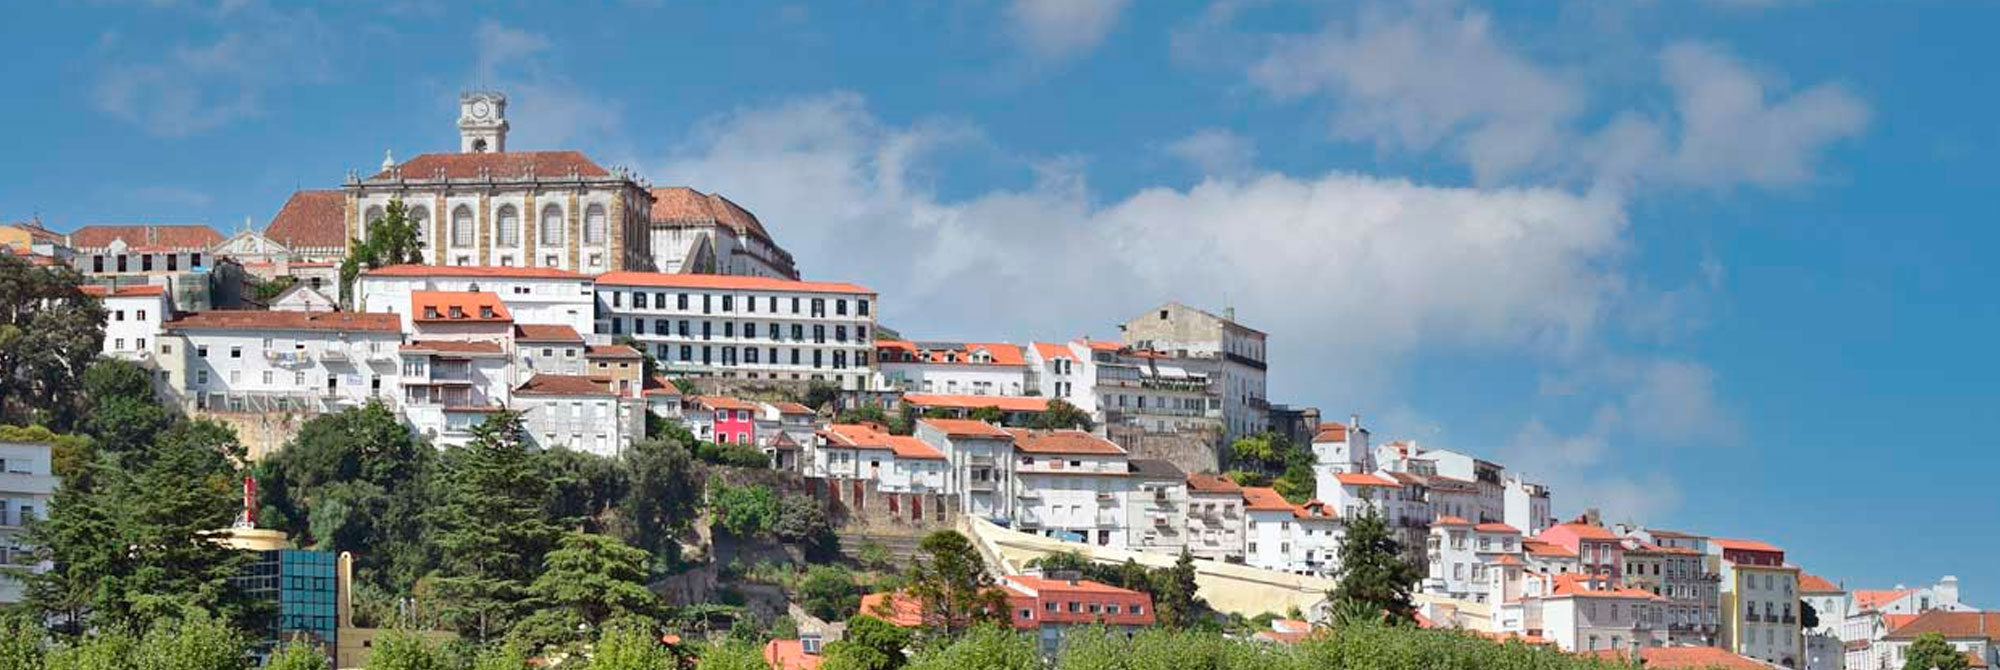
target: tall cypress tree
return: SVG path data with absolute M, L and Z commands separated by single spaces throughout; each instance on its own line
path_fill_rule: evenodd
M 502 634 L 522 616 L 529 599 L 529 588 L 560 529 L 545 520 L 543 512 L 551 492 L 550 484 L 536 467 L 534 457 L 521 438 L 521 420 L 517 412 L 499 412 L 474 429 L 474 438 L 467 446 L 448 449 L 444 459 L 444 488 L 440 505 L 433 511 L 434 538 L 443 561 L 434 583 L 442 603 L 441 615 L 463 635 L 485 642 Z
M 1401 547 L 1380 515 L 1370 508 L 1363 516 L 1349 520 L 1339 550 L 1340 568 L 1337 574 L 1338 584 L 1328 595 L 1338 612 L 1378 612 L 1395 621 L 1414 620 L 1415 609 L 1412 600 L 1412 590 L 1422 576 L 1417 568 L 1404 559 Z

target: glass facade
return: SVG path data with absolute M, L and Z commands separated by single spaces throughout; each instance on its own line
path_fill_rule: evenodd
M 337 557 L 333 552 L 287 549 L 260 552 L 257 561 L 247 566 L 236 581 L 247 597 L 268 607 L 273 614 L 270 631 L 264 642 L 268 645 L 303 634 L 317 641 L 330 653 L 336 648 L 338 620 L 337 613 Z

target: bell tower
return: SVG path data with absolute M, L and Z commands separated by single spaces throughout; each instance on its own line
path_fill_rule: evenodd
M 505 141 L 509 125 L 505 117 L 506 95 L 493 91 L 474 91 L 461 94 L 461 111 L 458 123 L 461 136 L 461 153 L 497 153 L 505 151 Z

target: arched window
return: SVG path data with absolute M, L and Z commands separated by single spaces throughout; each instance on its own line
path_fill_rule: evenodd
M 563 243 L 564 238 L 562 210 L 557 206 L 552 204 L 547 206 L 542 210 L 541 221 L 539 228 L 541 245 L 557 245 Z
M 451 245 L 455 247 L 469 247 L 473 245 L 474 233 L 473 212 L 468 206 L 460 205 L 453 210 L 450 226 Z
M 514 246 L 520 244 L 520 223 L 518 211 L 512 204 L 500 206 L 497 214 L 498 230 L 498 244 L 502 246 Z
M 606 241 L 607 225 L 605 211 L 602 205 L 593 204 L 586 208 L 584 227 L 584 244 L 602 244 Z
M 364 218 L 365 224 L 372 224 L 381 220 L 385 217 L 384 209 L 379 206 L 370 206 L 366 211 Z
M 426 208 L 420 207 L 412 207 L 409 211 L 409 220 L 415 232 L 420 243 L 428 244 L 430 240 L 428 225 L 428 212 Z

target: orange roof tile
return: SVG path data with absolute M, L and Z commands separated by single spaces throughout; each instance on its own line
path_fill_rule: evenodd
M 1042 412 L 1047 410 L 1048 399 L 1041 397 L 934 394 L 904 394 L 903 401 L 918 408 L 931 407 L 963 409 L 969 410 L 992 407 L 1008 412 Z
M 1782 553 L 1783 550 L 1773 545 L 1758 540 L 1722 538 L 1712 538 L 1712 542 L 1724 550 L 1767 552 L 1775 552 Z
M 1577 556 L 1576 552 L 1560 545 L 1534 540 L 1523 539 L 1522 544 L 1523 550 L 1530 555 L 1554 558 L 1573 558 Z
M 1011 434 L 1004 430 L 989 423 L 983 421 L 964 419 L 946 419 L 921 418 L 918 423 L 931 425 L 951 437 L 971 437 L 1012 438 Z
M 782 414 L 815 414 L 816 412 L 810 408 L 800 403 L 785 401 L 768 403 Z
M 1801 593 L 1841 593 L 1843 589 L 1831 581 L 1819 576 L 1803 572 L 1799 575 L 1798 588 Z
M 488 341 L 444 340 L 414 340 L 399 347 L 399 351 L 416 352 L 429 352 L 453 354 L 473 354 L 500 355 L 505 353 L 501 343 Z
M 1437 526 L 1472 526 L 1473 524 L 1465 519 L 1454 516 L 1445 515 L 1437 517 L 1431 524 Z
M 392 277 L 443 277 L 537 279 L 568 279 L 581 280 L 590 279 L 589 275 L 556 268 L 539 267 L 484 266 L 429 265 L 406 264 L 385 267 L 364 271 L 363 276 Z
M 1216 493 L 1240 493 L 1243 489 L 1233 481 L 1222 475 L 1210 473 L 1192 473 L 1187 476 L 1189 488 L 1195 492 Z
M 1073 361 L 1078 360 L 1067 345 L 1053 343 L 1037 342 L 1032 345 L 1040 357 L 1044 359 L 1067 358 Z
M 312 330 L 364 332 L 401 333 L 401 320 L 394 314 L 354 312 L 313 312 L 238 310 L 216 310 L 212 311 L 185 313 L 162 325 L 163 330 Z
M 1293 511 L 1293 506 L 1272 488 L 1268 487 L 1243 487 L 1241 491 L 1246 504 L 1246 508 L 1253 511 Z
M 952 343 L 949 347 L 927 347 L 905 340 L 876 340 L 875 345 L 881 363 L 904 362 L 968 365 L 1015 366 L 1026 364 L 1020 346 L 1007 343 Z M 972 358 L 976 353 L 986 351 L 989 360 L 977 361 Z
M 1293 513 L 1295 518 L 1306 519 L 1317 519 L 1326 520 L 1339 518 L 1337 510 L 1331 505 L 1325 502 L 1317 500 L 1311 500 L 1303 504 L 1293 506 Z
M 1643 666 L 1649 670 L 1767 670 L 1772 666 L 1715 647 L 1699 646 L 1678 647 L 1643 647 L 1639 652 Z M 1605 649 L 1583 653 L 1606 660 L 1617 661 L 1629 660 L 1630 651 Z
M 1616 540 L 1620 539 L 1617 535 L 1600 526 L 1590 524 L 1570 522 L 1557 525 L 1550 530 L 1563 529 L 1573 534 L 1578 538 L 1584 540 Z M 1545 535 L 1550 531 L 1544 531 Z
M 79 250 L 90 250 L 108 247 L 114 240 L 123 240 L 127 247 L 152 247 L 162 250 L 185 251 L 205 251 L 223 241 L 223 237 L 207 225 L 195 224 L 164 225 L 158 224 L 109 225 L 86 225 L 68 234 L 67 245 Z
M 612 174 L 578 151 L 549 151 L 422 154 L 402 163 L 399 167 L 402 178 L 412 180 L 434 179 L 441 174 L 446 179 L 501 178 L 521 178 L 531 175 L 544 178 L 561 178 L 573 172 L 582 177 L 606 177 Z M 389 171 L 383 171 L 370 176 L 369 180 L 389 179 L 393 174 Z
M 1347 425 L 1336 422 L 1322 422 L 1317 427 L 1315 436 L 1312 441 L 1316 443 L 1329 442 L 1343 442 L 1347 440 Z
M 875 291 L 856 284 L 843 282 L 800 281 L 762 277 L 733 275 L 679 274 L 649 272 L 617 271 L 599 275 L 596 281 L 601 286 L 627 286 L 810 293 L 832 293 L 873 295 Z
M 345 217 L 346 194 L 338 190 L 302 190 L 294 192 L 266 227 L 264 236 L 295 251 L 306 249 L 344 248 L 348 240 Z
M 770 241 L 770 237 L 761 223 L 753 214 L 719 194 L 705 194 L 688 187 L 661 187 L 650 190 L 654 200 L 649 213 L 651 222 L 666 224 L 722 225 L 738 233 Z
M 1612 598 L 1654 600 L 1665 600 L 1665 598 L 1647 591 L 1629 587 L 1613 588 L 1607 586 L 1600 588 L 1591 588 L 1591 580 L 1586 574 L 1566 573 L 1555 576 L 1551 596 L 1556 597 Z
M 590 345 L 586 347 L 586 358 L 635 359 L 643 358 L 641 354 L 630 346 L 619 344 L 611 345 Z
M 1026 453 L 1045 454 L 1126 455 L 1126 450 L 1105 439 L 1080 430 L 1034 430 L 1013 428 L 1008 430 L 1014 437 L 1016 450 Z
M 489 292 L 437 291 L 412 291 L 411 296 L 411 319 L 420 323 L 510 323 L 513 319 L 511 313 L 496 293 Z
M 145 285 L 129 285 L 113 287 L 98 285 L 84 285 L 79 287 L 84 293 L 99 297 L 137 297 L 160 296 L 166 295 L 165 286 L 147 284 Z
M 1855 611 L 1862 612 L 1879 609 L 1901 598 L 1913 593 L 1916 589 L 1892 589 L 1888 590 L 1856 590 L 1852 592 L 1852 597 Z
M 906 597 L 899 593 L 870 593 L 862 596 L 858 613 L 878 618 L 884 621 L 900 627 L 916 627 L 923 623 L 920 605 L 914 598 Z
M 1520 534 L 1519 530 L 1505 523 L 1490 522 L 1478 524 L 1474 530 L 1478 532 L 1495 533 L 1503 533 Z
M 1401 488 L 1401 485 L 1387 478 L 1372 474 L 1364 473 L 1336 473 L 1335 478 L 1341 485 L 1350 486 Z
M 765 662 L 770 670 L 816 670 L 820 667 L 822 656 L 815 654 L 809 654 L 804 651 L 802 641 L 797 639 L 772 639 L 766 645 L 763 653 Z
M 696 396 L 692 399 L 700 406 L 710 410 L 753 410 L 757 409 L 754 404 L 730 397 L 722 396 Z
M 539 324 L 516 324 L 514 330 L 515 340 L 522 342 L 549 342 L 582 343 L 582 337 L 572 327 L 565 325 Z
M 574 375 L 537 374 L 514 392 L 521 395 L 616 395 L 604 378 Z
M 1488 562 L 1493 565 L 1514 566 L 1524 565 L 1523 561 L 1514 554 L 1503 554 L 1495 554 Z

